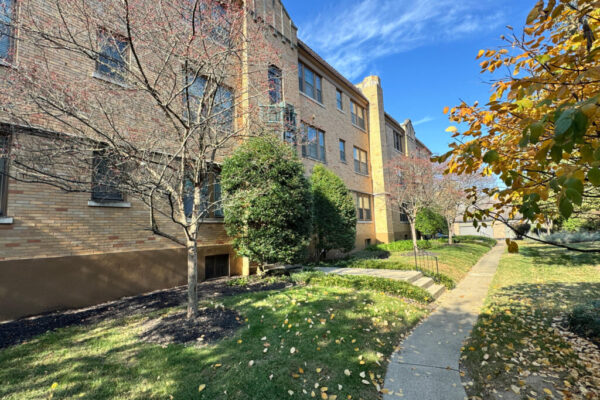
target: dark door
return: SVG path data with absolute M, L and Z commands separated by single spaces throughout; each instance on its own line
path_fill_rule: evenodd
M 225 254 L 221 255 L 209 256 L 205 257 L 205 265 L 206 279 L 218 278 L 219 277 L 229 276 L 229 254 Z

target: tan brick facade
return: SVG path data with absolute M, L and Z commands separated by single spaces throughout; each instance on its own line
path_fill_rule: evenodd
M 246 0 L 248 24 L 266 22 L 272 29 L 269 39 L 280 51 L 277 66 L 283 70 L 283 102 L 294 106 L 297 116 L 297 123 L 309 125 L 324 132 L 326 155 L 325 165 L 343 179 L 351 191 L 371 196 L 372 219 L 368 221 L 359 221 L 357 228 L 356 249 L 363 249 L 366 243 L 387 242 L 403 238 L 409 231 L 407 225 L 400 221 L 400 215 L 389 204 L 384 169 L 389 160 L 399 153 L 393 147 L 393 131 L 401 133 L 405 141 L 403 152 L 408 153 L 427 149 L 416 138 L 410 120 L 401 125 L 385 112 L 383 91 L 379 77 L 368 77 L 356 87 L 342 76 L 297 38 L 297 29 L 279 0 Z M 0 281 L 2 268 L 14 274 L 17 260 L 42 268 L 44 264 L 56 266 L 52 259 L 70 257 L 69 264 L 77 263 L 78 256 L 83 264 L 91 257 L 109 256 L 121 253 L 131 255 L 127 260 L 149 263 L 148 257 L 134 256 L 156 251 L 175 251 L 180 248 L 169 240 L 153 235 L 149 230 L 149 213 L 145 205 L 133 198 L 127 200 L 123 207 L 98 207 L 89 204 L 90 194 L 68 194 L 49 186 L 10 181 L 8 186 L 7 215 L 0 219 Z M 249 262 L 235 257 L 221 221 L 212 221 L 201 228 L 200 253 L 205 254 L 230 254 L 230 275 L 250 274 Z M 322 101 L 318 102 L 300 91 L 297 63 L 300 62 L 322 78 Z M 64 304 L 58 301 L 21 308 L 14 312 L 0 315 L 0 319 L 48 310 L 54 308 L 87 305 L 85 301 L 65 300 Z M 79 79 L 92 76 L 93 66 L 73 60 L 63 60 L 57 55 L 56 65 L 65 73 L 71 73 Z M 354 146 L 368 153 L 368 174 L 355 172 L 353 153 Z M 365 130 L 352 123 L 351 101 L 366 110 Z M 87 303 L 132 294 L 131 290 L 115 290 L 108 297 L 94 296 Z M 17 63 L 27 63 L 28 57 L 35 57 L 28 48 L 17 49 Z M 154 281 L 136 288 L 134 292 L 161 288 L 160 282 Z M 308 175 L 319 161 L 306 157 L 302 159 Z M 16 290 L 0 284 L 0 302 Z M 339 140 L 345 141 L 346 162 L 340 159 Z M 342 92 L 342 110 L 338 109 L 336 94 L 338 90 Z M 204 258 L 200 256 L 200 279 L 204 278 Z M 162 288 L 177 282 L 179 278 L 168 278 Z M 267 104 L 266 99 L 244 99 L 249 103 L 254 102 Z M 2 83 L 4 66 L 0 66 L 0 87 Z M 152 265 L 148 271 L 160 270 L 160 265 Z M 0 115 L 0 123 L 10 123 Z M 184 274 L 186 266 L 183 262 L 180 273 Z M 10 297 L 13 303 L 18 304 L 18 298 Z M 101 269 L 95 273 L 102 276 Z

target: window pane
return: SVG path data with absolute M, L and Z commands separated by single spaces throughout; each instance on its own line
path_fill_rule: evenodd
M 341 110 L 343 110 L 343 106 L 342 93 L 341 91 L 337 90 L 336 94 L 337 108 Z
M 319 152 L 320 160 L 325 161 L 326 159 L 325 148 L 324 135 L 325 134 L 321 131 L 318 132 L 319 144 Z
M 220 178 L 216 178 L 216 181 L 213 187 L 213 195 L 215 206 L 214 216 L 217 218 L 223 218 L 224 216 L 221 200 L 222 200 L 221 187 Z
M 206 79 L 203 77 L 197 77 L 194 81 L 194 76 L 188 76 L 188 82 L 189 110 L 191 117 L 194 122 L 199 123 L 198 118 L 202 115 L 201 111 L 202 103 L 202 99 L 204 92 L 206 84 Z M 186 102 L 188 98 L 184 97 L 185 111 L 186 118 L 188 111 Z M 191 84 L 189 82 L 193 80 Z
M 103 31 L 98 32 L 99 46 L 99 57 L 97 65 L 97 71 L 101 74 L 116 80 L 123 80 L 126 72 L 126 54 L 128 47 L 127 42 L 122 38 L 115 36 Z
M 346 161 L 345 148 L 345 142 L 342 140 L 339 141 L 340 158 L 342 161 Z
M 213 116 L 219 129 L 224 133 L 231 133 L 233 129 L 233 113 L 234 109 L 233 102 L 233 93 L 227 88 L 223 87 L 219 87 L 216 92 L 214 101 L 213 112 Z
M 316 80 L 316 100 L 320 102 L 322 102 L 322 92 L 321 81 L 321 77 L 317 76 L 315 76 Z
M 269 96 L 271 104 L 276 104 L 282 102 L 282 73 L 280 69 L 275 66 L 271 66 L 268 71 L 269 91 Z
M 13 0 L 0 0 L 0 59 L 6 60 L 10 60 L 11 44 L 12 41 L 10 35 L 11 37 L 12 8 L 12 4 Z
M 119 174 L 114 165 L 110 165 L 109 161 L 113 158 L 105 151 L 95 151 L 93 159 L 92 184 L 92 199 L 98 201 L 123 201 L 124 198 L 122 193 L 118 188 L 118 184 Z
M 300 91 L 304 91 L 303 82 L 304 81 L 303 76 L 303 66 L 300 62 L 298 65 L 298 69 L 299 87 Z
M 310 97 L 315 98 L 314 89 L 314 77 L 313 73 L 310 69 L 306 68 L 304 70 L 304 78 L 305 86 L 304 90 L 305 94 L 309 95 Z
M 184 211 L 187 218 L 192 218 L 194 199 L 194 188 L 193 183 L 191 179 L 187 178 L 184 183 L 184 196 L 183 194 Z
M 315 128 L 309 127 L 308 128 L 308 140 L 309 156 L 313 158 L 318 158 L 318 146 Z

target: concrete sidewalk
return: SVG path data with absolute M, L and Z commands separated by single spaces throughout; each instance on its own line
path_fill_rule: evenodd
M 402 350 L 393 354 L 387 372 L 384 386 L 390 393 L 384 396 L 384 400 L 403 398 L 409 400 L 462 400 L 468 397 L 462 385 L 459 370 L 459 361 L 462 345 L 476 321 L 501 257 L 505 250 L 505 246 L 499 245 L 494 248 L 479 261 L 455 290 L 447 293 L 439 300 L 440 306 L 402 343 Z

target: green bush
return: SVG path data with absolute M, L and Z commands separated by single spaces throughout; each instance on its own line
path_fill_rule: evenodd
M 313 231 L 315 238 L 317 260 L 326 255 L 329 250 L 339 249 L 345 252 L 351 251 L 354 247 L 356 239 L 356 227 L 357 219 L 354 199 L 342 179 L 331 171 L 320 165 L 316 165 L 310 178 L 313 197 Z
M 434 300 L 428 291 L 403 281 L 398 281 L 382 278 L 367 276 L 356 276 L 329 274 L 325 274 L 321 272 L 304 272 L 292 275 L 292 279 L 296 282 L 311 285 L 330 287 L 338 287 L 349 288 L 359 290 L 372 290 L 398 296 L 409 298 L 424 303 L 428 303 Z
M 241 144 L 223 164 L 221 178 L 226 229 L 229 236 L 233 238 L 234 247 L 240 256 L 245 256 L 258 263 L 262 268 L 265 264 L 276 263 L 293 263 L 304 259 L 311 232 L 312 212 L 312 195 L 302 162 L 290 147 L 276 138 L 251 138 Z
M 369 246 L 367 249 L 373 251 L 377 250 L 381 250 L 393 252 L 404 252 L 413 251 L 413 244 L 412 240 L 402 240 L 386 244 L 382 244 Z M 446 244 L 446 239 L 434 239 L 432 240 L 419 240 L 417 243 L 419 249 L 424 250 L 435 248 L 442 246 Z
M 575 307 L 568 317 L 569 325 L 572 331 L 583 336 L 594 339 L 600 339 L 600 299 L 595 299 L 579 305 Z
M 430 208 L 424 208 L 418 212 L 416 219 L 415 224 L 416 229 L 422 234 L 426 236 L 432 236 L 438 233 L 447 234 L 448 232 L 448 225 L 445 218 Z

